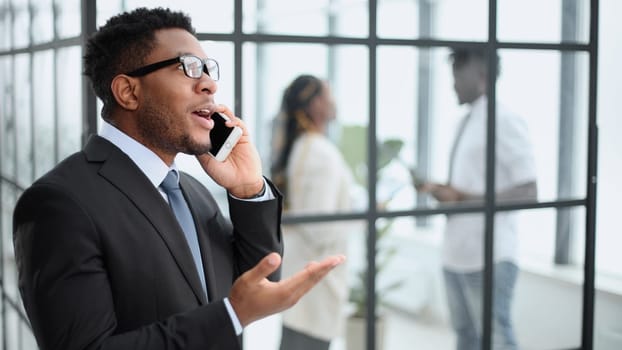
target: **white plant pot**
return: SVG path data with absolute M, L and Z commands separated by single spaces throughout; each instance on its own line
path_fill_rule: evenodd
M 352 316 L 348 318 L 346 325 L 346 350 L 366 350 L 366 319 L 364 318 Z M 385 319 L 382 317 L 377 317 L 375 326 L 376 334 L 376 343 L 375 350 L 384 350 Z

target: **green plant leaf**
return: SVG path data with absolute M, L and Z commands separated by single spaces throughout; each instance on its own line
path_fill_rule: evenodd
M 389 164 L 393 160 L 397 157 L 401 150 L 403 146 L 403 141 L 398 139 L 389 139 L 382 142 L 378 147 L 378 165 L 377 169 L 380 170 Z

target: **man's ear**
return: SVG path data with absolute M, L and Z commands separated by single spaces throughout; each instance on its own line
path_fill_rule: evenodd
M 121 108 L 132 111 L 137 109 L 139 105 L 140 82 L 138 79 L 130 77 L 124 74 L 119 74 L 112 79 L 111 86 L 112 93 L 117 103 Z

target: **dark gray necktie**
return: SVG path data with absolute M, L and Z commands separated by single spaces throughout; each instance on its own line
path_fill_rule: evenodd
M 181 190 L 179 184 L 178 176 L 176 172 L 171 170 L 162 182 L 160 186 L 168 196 L 169 204 L 173 211 L 184 233 L 195 263 L 204 291 L 207 296 L 207 291 L 205 277 L 200 250 L 197 234 L 193 219 L 189 208 Z

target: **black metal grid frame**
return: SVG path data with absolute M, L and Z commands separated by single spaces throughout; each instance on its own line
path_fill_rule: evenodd
M 234 0 L 234 31 L 229 34 L 214 34 L 198 33 L 199 40 L 227 41 L 234 44 L 235 113 L 242 116 L 242 47 L 244 43 L 313 43 L 329 45 L 354 44 L 367 46 L 369 54 L 369 121 L 367 145 L 375 145 L 376 123 L 376 50 L 379 45 L 409 46 L 422 48 L 443 47 L 485 47 L 491 56 L 501 49 L 544 50 L 567 52 L 586 52 L 589 57 L 588 137 L 586 197 L 581 199 L 562 200 L 534 203 L 496 204 L 493 193 L 494 185 L 494 174 L 495 104 L 496 88 L 494 77 L 489 77 L 488 122 L 487 143 L 492 146 L 487 148 L 486 161 L 487 167 L 486 200 L 483 206 L 462 205 L 445 208 L 424 208 L 387 212 L 380 212 L 372 205 L 363 213 L 298 217 L 284 217 L 284 223 L 295 223 L 344 220 L 366 220 L 368 232 L 366 247 L 369 278 L 366 285 L 369 297 L 367 304 L 370 314 L 375 314 L 375 284 L 376 220 L 380 218 L 403 217 L 423 217 L 428 215 L 473 212 L 483 212 L 486 218 L 485 251 L 484 305 L 483 350 L 491 349 L 491 342 L 493 224 L 494 214 L 499 211 L 525 209 L 586 207 L 582 334 L 580 349 L 591 350 L 593 346 L 595 256 L 596 196 L 597 182 L 597 146 L 596 101 L 597 93 L 599 0 L 590 0 L 589 40 L 587 44 L 562 43 L 501 42 L 496 39 L 497 0 L 489 0 L 488 12 L 488 38 L 486 42 L 424 39 L 385 39 L 376 37 L 376 0 L 368 0 L 369 34 L 367 38 L 354 38 L 335 36 L 316 37 L 292 35 L 248 34 L 242 32 L 242 0 Z M 9 56 L 84 44 L 86 37 L 96 29 L 97 0 L 83 0 L 81 7 L 82 29 L 81 36 L 58 40 L 56 33 L 52 42 L 12 50 L 0 51 L 0 56 Z M 84 117 L 83 141 L 97 129 L 97 100 L 90 90 L 87 80 L 83 80 L 82 95 Z M 2 299 L 1 313 L 3 349 L 7 349 L 7 307 L 18 313 L 20 322 L 29 327 L 28 322 L 19 305 L 21 301 L 13 299 L 6 293 L 3 274 L 0 284 Z M 376 190 L 377 174 L 369 167 L 369 182 L 368 203 L 376 203 Z M 1 173 L 0 199 L 5 185 L 11 187 L 18 193 L 24 190 L 15 179 Z M 367 327 L 367 350 L 373 350 L 376 336 L 373 322 L 368 318 Z M 375 164 L 377 160 L 376 147 L 368 147 L 368 164 Z M 0 256 L 0 272 L 4 272 L 4 256 Z M 0 254 L 4 255 L 4 248 L 0 242 Z M 0 215 L 0 228 L 4 224 Z M 497 60 L 490 59 L 492 66 Z M 58 146 L 54 153 L 58 156 Z M 3 163 L 0 157 L 0 170 Z

